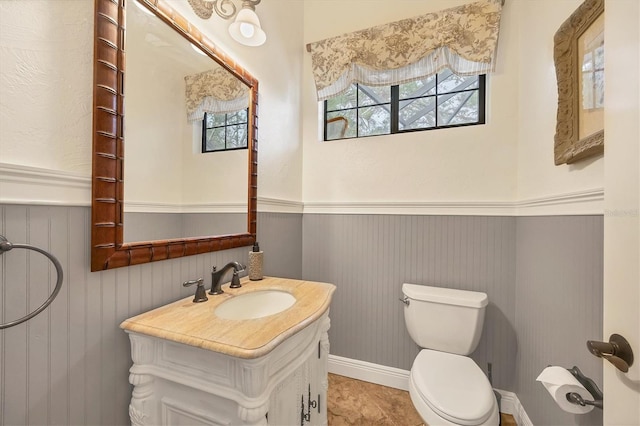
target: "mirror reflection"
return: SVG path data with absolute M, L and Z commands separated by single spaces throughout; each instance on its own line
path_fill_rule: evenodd
M 248 162 L 247 135 L 249 96 L 248 87 L 136 1 L 130 1 L 126 16 L 126 62 L 124 107 L 126 118 L 124 129 L 125 148 L 124 177 L 124 242 L 130 242 L 194 237 L 205 235 L 223 235 L 247 232 L 248 192 Z

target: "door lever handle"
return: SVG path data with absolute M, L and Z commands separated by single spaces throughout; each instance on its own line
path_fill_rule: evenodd
M 609 342 L 595 341 L 587 340 L 587 349 L 594 355 L 610 362 L 621 371 L 627 373 L 634 360 L 632 348 L 628 342 L 623 336 L 616 334 L 612 334 L 609 339 Z

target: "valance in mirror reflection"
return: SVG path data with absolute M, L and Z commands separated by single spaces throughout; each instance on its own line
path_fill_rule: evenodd
M 192 75 L 185 76 L 186 92 L 187 114 L 189 122 L 201 120 L 204 113 L 222 114 L 235 112 L 248 108 L 249 92 L 248 87 L 227 71 L 218 66 L 216 68 Z

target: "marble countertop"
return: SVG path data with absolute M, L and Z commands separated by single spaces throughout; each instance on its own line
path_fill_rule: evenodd
M 266 355 L 286 339 L 307 326 L 324 314 L 329 307 L 335 286 L 327 283 L 268 277 L 258 281 L 249 281 L 246 277 L 241 281 L 242 287 L 238 289 L 230 289 L 228 283 L 222 286 L 225 293 L 218 295 L 208 295 L 207 302 L 193 303 L 193 295 L 125 320 L 119 327 L 125 330 L 193 346 L 241 358 L 250 359 Z M 225 301 L 237 295 L 263 290 L 272 290 L 289 291 L 297 300 L 293 306 L 277 314 L 255 319 L 243 320 L 232 320 L 220 318 L 214 314 L 215 308 Z

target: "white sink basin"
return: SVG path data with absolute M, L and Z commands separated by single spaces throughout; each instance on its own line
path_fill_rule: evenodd
M 279 313 L 289 308 L 296 302 L 296 298 L 291 294 L 287 292 L 275 290 L 262 290 L 235 296 L 220 304 L 214 311 L 215 315 L 223 319 L 240 320 L 244 320 L 260 318 Z

